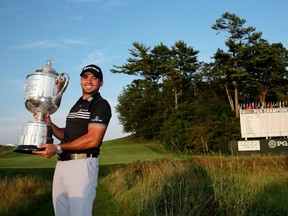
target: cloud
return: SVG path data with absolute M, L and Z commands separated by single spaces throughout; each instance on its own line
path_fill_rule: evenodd
M 88 54 L 85 59 L 82 60 L 83 64 L 86 65 L 87 63 L 94 62 L 99 64 L 100 63 L 104 62 L 105 60 L 105 54 L 101 52 L 97 51 L 93 51 L 93 52 Z
M 47 40 L 37 40 L 39 41 L 34 41 L 27 43 L 19 45 L 14 45 L 16 46 L 11 47 L 11 49 L 25 49 L 42 48 L 59 47 L 62 48 L 60 47 L 64 48 L 62 47 L 64 46 L 59 43 L 55 41 Z
M 24 81 L 26 80 L 20 79 L 10 79 L 9 81 L 8 79 L 6 83 L 8 84 L 8 87 L 9 85 L 12 89 L 12 87 L 16 90 L 22 94 L 23 94 L 24 90 L 25 83 Z
M 125 1 L 121 0 L 111 0 L 107 2 L 107 5 L 109 8 L 119 6 L 125 4 Z
M 12 126 L 10 125 L 15 126 L 15 125 L 17 126 L 19 122 L 25 122 L 27 119 L 27 115 L 19 115 L 17 116 L 10 116 L 0 117 L 1 127 L 1 129 L 3 125 L 3 127 L 8 126 Z
M 103 3 L 105 5 L 106 9 L 111 9 L 109 8 L 120 6 L 124 4 L 125 4 L 127 3 L 123 0 L 104 0 L 106 1 L 100 0 L 69 0 L 69 2 L 74 3 Z
M 83 39 L 79 39 L 81 40 L 66 38 L 68 39 L 54 40 L 37 40 L 22 44 L 10 47 L 10 49 L 26 49 L 43 48 L 66 48 L 67 45 L 84 45 L 88 44 L 88 41 Z
M 88 54 L 82 59 L 81 64 L 76 67 L 75 70 L 79 71 L 81 69 L 86 65 L 91 64 L 92 61 L 95 64 L 103 64 L 103 63 L 108 61 L 114 57 L 110 56 L 108 57 L 105 52 L 100 52 L 102 51 L 95 50 Z
M 83 45 L 88 44 L 88 41 L 87 40 L 83 40 L 69 39 L 63 39 L 62 41 L 66 46 L 66 44 L 69 45 Z

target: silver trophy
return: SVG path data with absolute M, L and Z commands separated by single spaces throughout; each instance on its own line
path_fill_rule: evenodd
M 67 87 L 69 82 L 69 78 L 68 74 L 64 73 L 58 74 L 51 66 L 52 64 L 50 60 L 48 60 L 46 66 L 36 70 L 35 72 L 27 76 L 27 81 L 25 87 L 25 95 L 24 99 L 27 110 L 34 114 L 34 120 L 29 122 L 24 126 L 17 145 L 14 151 L 21 153 L 32 153 L 32 151 L 38 151 L 43 149 L 37 147 L 37 145 L 48 143 L 53 143 L 52 132 L 51 126 L 46 122 L 42 120 L 47 113 L 52 114 L 57 111 L 59 107 L 61 102 L 62 96 Z

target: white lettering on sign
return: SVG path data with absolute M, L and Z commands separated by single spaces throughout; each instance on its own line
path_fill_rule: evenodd
M 260 141 L 258 140 L 249 140 L 251 141 L 246 140 L 244 141 L 238 141 L 238 151 L 259 151 L 260 149 Z
M 288 146 L 288 145 L 287 141 L 277 141 L 277 146 Z
M 271 140 L 268 142 L 268 146 L 273 149 L 277 147 L 283 146 L 287 147 L 288 146 L 288 142 L 285 140 L 280 141 L 282 140 L 274 141 L 276 140 Z

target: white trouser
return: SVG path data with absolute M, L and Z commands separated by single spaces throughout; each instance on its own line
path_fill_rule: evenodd
M 55 216 L 92 216 L 93 203 L 96 197 L 96 191 L 98 176 L 99 165 L 98 162 L 98 158 L 89 158 L 85 159 L 74 160 L 64 161 L 57 161 L 56 167 L 55 169 L 53 183 L 53 189 L 52 194 Z

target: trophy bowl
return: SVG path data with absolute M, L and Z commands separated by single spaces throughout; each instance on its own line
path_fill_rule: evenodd
M 34 73 L 27 75 L 27 81 L 25 85 L 25 95 L 24 100 L 25 106 L 27 110 L 34 114 L 34 120 L 27 123 L 23 128 L 16 147 L 13 152 L 26 153 L 30 154 L 34 151 L 44 150 L 36 146 L 48 143 L 53 143 L 52 132 L 51 126 L 47 122 L 43 121 L 43 117 L 47 114 L 52 114 L 57 111 L 60 106 L 62 96 L 67 87 L 69 82 L 69 78 L 68 74 L 64 73 L 58 74 L 51 66 L 52 64 L 50 60 L 48 60 L 46 66 L 43 67 L 35 71 Z

